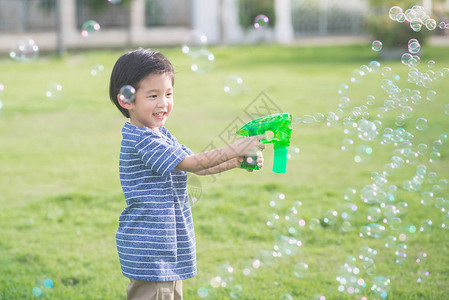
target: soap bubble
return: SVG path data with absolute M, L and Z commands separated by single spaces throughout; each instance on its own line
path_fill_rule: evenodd
M 19 41 L 15 44 L 13 46 L 9 54 L 11 58 L 17 61 L 23 61 L 21 62 L 36 60 L 39 54 L 39 48 L 36 44 L 34 40 L 30 38 L 24 38 Z
M 387 298 L 387 294 L 389 290 L 391 282 L 387 277 L 381 276 L 376 276 L 373 280 L 372 286 L 371 287 L 371 291 L 373 291 L 376 295 L 381 297 L 382 298 Z
M 200 287 L 197 291 L 197 293 L 198 297 L 202 298 L 206 298 L 209 294 L 209 292 L 207 288 L 205 287 Z
M 53 99 L 57 99 L 61 96 L 62 90 L 62 85 L 58 83 L 54 82 L 52 83 L 50 83 L 47 87 L 47 89 L 45 94 L 47 98 Z
M 403 65 L 409 66 L 410 60 L 414 58 L 413 57 L 410 53 L 404 53 L 401 57 L 401 61 Z
M 366 100 L 367 105 L 374 105 L 375 103 L 375 97 L 372 95 L 368 95 L 367 98 L 367 102 Z
M 446 230 L 449 230 L 449 215 L 445 215 L 442 217 L 441 228 L 442 228 Z
M 365 237 L 377 238 L 375 239 L 383 237 L 385 234 L 385 226 L 375 223 L 369 223 L 371 224 L 363 225 L 360 229 L 360 237 L 367 238 Z
M 308 272 L 308 264 L 303 262 L 298 262 L 294 267 L 294 275 L 298 278 L 304 278 L 307 276 Z
M 371 47 L 373 51 L 377 52 L 381 51 L 382 47 L 382 42 L 378 40 L 376 40 L 372 42 L 372 47 Z
M 418 32 L 421 30 L 422 26 L 422 22 L 419 18 L 415 18 L 413 19 L 412 19 L 410 23 L 410 27 L 411 27 L 413 31 Z
M 99 31 L 101 27 L 100 27 L 99 23 L 93 20 L 89 20 L 85 22 L 82 25 L 81 30 L 82 28 L 81 34 L 83 37 L 87 37 L 98 32 L 100 32 Z
M 398 241 L 396 237 L 390 235 L 385 238 L 385 242 L 384 246 L 387 248 L 392 249 L 396 248 Z
M 318 229 L 322 226 L 320 226 L 321 224 L 319 220 L 315 218 L 312 218 L 309 223 L 309 229 L 313 231 L 319 230 Z
M 436 29 L 437 25 L 437 24 L 436 20 L 432 19 L 429 19 L 427 23 L 425 25 L 428 30 L 432 30 L 431 31 Z
M 433 90 L 428 90 L 426 94 L 427 94 L 426 100 L 430 101 L 434 101 L 436 98 L 437 93 Z
M 447 115 L 449 115 L 449 104 L 445 104 L 444 107 L 444 113 Z
M 1 82 L 0 85 L 0 99 L 2 97 L 4 89 L 5 88 L 3 84 Z
M 369 66 L 372 71 L 373 72 L 377 72 L 379 71 L 381 66 L 380 62 L 376 61 L 371 61 L 369 64 Z
M 296 254 L 299 250 L 299 246 L 300 248 L 302 244 L 302 242 L 292 237 L 280 235 L 276 237 L 276 238 L 274 246 L 274 250 L 283 255 L 291 256 Z
M 196 73 L 201 74 L 206 73 L 212 70 L 215 57 L 209 50 L 205 49 L 201 49 L 199 50 L 192 53 L 190 53 L 191 59 L 192 57 L 191 70 Z
M 240 94 L 243 90 L 243 80 L 240 76 L 236 75 L 229 75 L 226 80 L 225 82 L 224 91 L 228 94 L 235 96 Z
M 242 291 L 243 289 L 241 285 L 235 284 L 230 287 L 230 291 L 229 294 L 232 299 L 238 299 L 242 297 Z
M 398 19 L 399 14 L 403 13 L 402 8 L 401 8 L 397 6 L 394 6 L 390 8 L 389 12 L 389 16 L 391 20 L 395 21 L 399 20 Z
M 421 130 L 419 131 L 423 131 L 427 129 L 427 119 L 423 118 L 418 118 L 416 121 L 416 129 Z
M 350 202 L 354 201 L 356 197 L 357 191 L 353 188 L 347 188 L 344 193 L 344 200 Z
M 370 146 L 365 145 L 361 145 L 356 148 L 356 154 L 354 157 L 354 161 L 357 163 L 364 163 L 370 160 L 373 150 Z
M 344 95 L 348 92 L 349 88 L 350 87 L 346 84 L 342 84 L 339 86 L 338 93 L 340 95 Z
M 279 298 L 279 300 L 293 300 L 293 298 L 290 294 L 286 293 L 284 294 L 282 294 Z
M 337 211 L 333 210 L 328 210 L 323 214 L 322 221 L 323 226 L 326 225 L 332 225 L 337 221 L 338 213 Z
M 416 261 L 417 263 L 421 263 L 421 264 L 425 262 L 427 259 L 427 253 L 425 252 L 422 252 L 418 253 Z
M 341 150 L 344 151 L 348 151 L 352 149 L 353 148 L 354 142 L 352 139 L 344 139 L 342 142 Z
M 428 191 L 425 191 L 421 193 L 421 198 L 420 203 L 427 206 L 432 205 L 434 202 L 434 195 L 433 193 Z
M 323 114 L 321 113 L 316 113 L 313 115 L 315 122 L 320 122 L 324 121 L 325 118 Z
M 46 278 L 43 283 L 44 287 L 48 289 L 52 288 L 54 285 L 54 283 L 52 279 L 48 278 Z
M 300 150 L 300 148 L 296 147 L 290 147 L 288 151 L 287 158 L 288 159 L 294 160 L 298 158 L 299 158 Z
M 414 39 L 410 39 L 408 43 L 408 49 L 411 54 L 415 54 L 419 52 L 421 48 L 420 44 L 419 44 L 418 40 Z
M 39 287 L 35 286 L 34 288 L 33 286 L 32 292 L 33 296 L 38 297 L 42 296 L 43 292 L 43 290 Z
M 254 27 L 255 29 L 259 29 L 267 27 L 269 23 L 269 18 L 265 15 L 261 14 L 261 15 L 256 16 L 254 20 Z
M 430 273 L 428 272 L 430 271 L 424 270 L 419 270 L 417 273 L 417 282 L 420 283 L 424 283 L 427 279 Z
M 136 91 L 134 87 L 130 85 L 126 85 L 122 87 L 121 88 L 118 95 L 119 95 L 119 99 L 125 102 L 133 102 L 135 99 L 135 95 Z
M 187 55 L 189 55 L 199 50 L 204 48 L 207 44 L 208 40 L 207 36 L 202 32 L 198 30 L 191 30 L 187 35 L 184 41 L 182 48 L 182 52 Z
M 367 214 L 367 219 L 371 222 L 375 222 L 379 220 L 381 216 L 381 209 L 379 207 L 373 206 L 369 208 Z
M 100 64 L 96 64 L 91 68 L 91 71 L 90 72 L 92 76 L 97 76 L 101 74 L 104 70 L 104 66 Z
M 428 63 L 428 67 L 429 69 L 433 69 L 434 68 L 436 63 L 435 62 L 434 60 L 429 60 Z
M 344 96 L 339 99 L 339 107 L 342 108 L 346 108 L 350 106 L 350 98 L 349 98 L 345 96 Z
M 429 162 L 433 163 L 437 163 L 440 162 L 441 157 L 441 153 L 437 151 L 432 151 L 429 156 L 430 156 L 429 161 Z

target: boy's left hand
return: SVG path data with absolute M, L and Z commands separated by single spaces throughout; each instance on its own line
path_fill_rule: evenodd
M 264 167 L 263 166 L 263 160 L 264 162 L 262 151 L 257 151 L 257 161 L 256 159 L 257 165 L 260 168 Z M 244 157 L 239 157 L 237 160 L 237 167 L 241 167 L 240 166 L 243 161 Z M 246 171 L 251 172 L 255 171 L 252 169 L 246 169 Z

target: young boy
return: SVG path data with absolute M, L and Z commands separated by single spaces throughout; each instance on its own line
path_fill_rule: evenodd
M 198 175 L 214 174 L 235 168 L 239 168 L 244 156 L 257 156 L 257 166 L 263 167 L 263 158 L 261 152 L 265 146 L 259 141 L 266 136 L 260 135 L 242 139 L 230 145 L 203 153 L 195 154 L 186 146 L 178 143 L 176 139 L 164 126 L 173 108 L 174 68 L 167 58 L 159 52 L 140 49 L 123 54 L 114 65 L 110 81 L 110 99 L 128 120 L 123 127 L 119 167 L 120 179 L 127 206 L 119 217 L 119 226 L 116 236 L 117 248 L 123 275 L 130 279 L 127 294 L 128 299 L 182 299 L 182 280 L 196 276 L 196 253 L 193 221 L 188 200 L 186 185 L 187 172 L 192 172 Z M 123 99 L 119 95 L 120 88 L 126 85 L 132 85 L 136 91 L 134 100 Z

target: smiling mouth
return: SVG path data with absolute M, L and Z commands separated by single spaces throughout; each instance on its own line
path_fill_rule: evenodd
M 165 118 L 165 117 L 167 113 L 168 112 L 161 112 L 159 113 L 154 113 L 153 116 L 159 119 L 161 119 Z

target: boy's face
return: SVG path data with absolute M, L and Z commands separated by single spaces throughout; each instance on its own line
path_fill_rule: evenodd
M 130 108 L 127 108 L 130 114 L 130 120 L 131 124 L 140 127 L 146 126 L 154 130 L 158 131 L 158 128 L 164 125 L 173 107 L 173 92 L 172 79 L 170 74 L 164 73 L 162 74 L 151 74 L 143 79 L 142 80 L 139 87 L 136 91 L 135 100 L 130 103 Z

